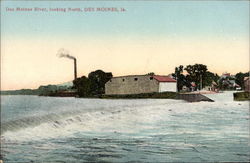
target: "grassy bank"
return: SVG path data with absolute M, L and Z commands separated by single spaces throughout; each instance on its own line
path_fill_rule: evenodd
M 233 94 L 234 96 L 234 100 L 239 101 L 243 101 L 250 100 L 250 92 L 238 92 Z

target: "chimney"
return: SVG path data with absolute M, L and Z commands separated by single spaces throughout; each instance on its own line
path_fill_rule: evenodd
M 74 79 L 78 78 L 77 77 L 77 65 L 76 58 L 74 58 Z

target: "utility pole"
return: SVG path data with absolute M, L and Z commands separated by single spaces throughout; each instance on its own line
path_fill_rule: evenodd
M 178 92 L 178 77 L 176 77 L 176 92 Z
M 202 90 L 202 74 L 200 74 L 200 90 Z
M 176 92 L 178 92 L 178 79 L 177 72 L 175 70 L 176 82 Z

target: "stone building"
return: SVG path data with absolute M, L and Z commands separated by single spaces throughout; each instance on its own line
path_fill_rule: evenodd
M 114 77 L 108 81 L 105 85 L 105 94 L 109 95 L 113 95 L 118 94 L 116 95 L 127 94 L 138 94 L 142 93 L 163 92 L 169 91 L 173 92 L 176 92 L 176 80 L 173 79 L 167 76 L 151 75 L 129 75 L 131 76 L 126 76 Z

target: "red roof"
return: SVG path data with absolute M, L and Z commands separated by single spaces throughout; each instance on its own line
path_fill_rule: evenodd
M 196 84 L 193 82 L 191 82 L 191 86 L 196 87 Z
M 167 76 L 154 75 L 153 78 L 160 82 L 175 82 L 177 81 Z
M 229 78 L 230 74 L 231 73 L 224 73 L 223 76 L 228 76 Z

